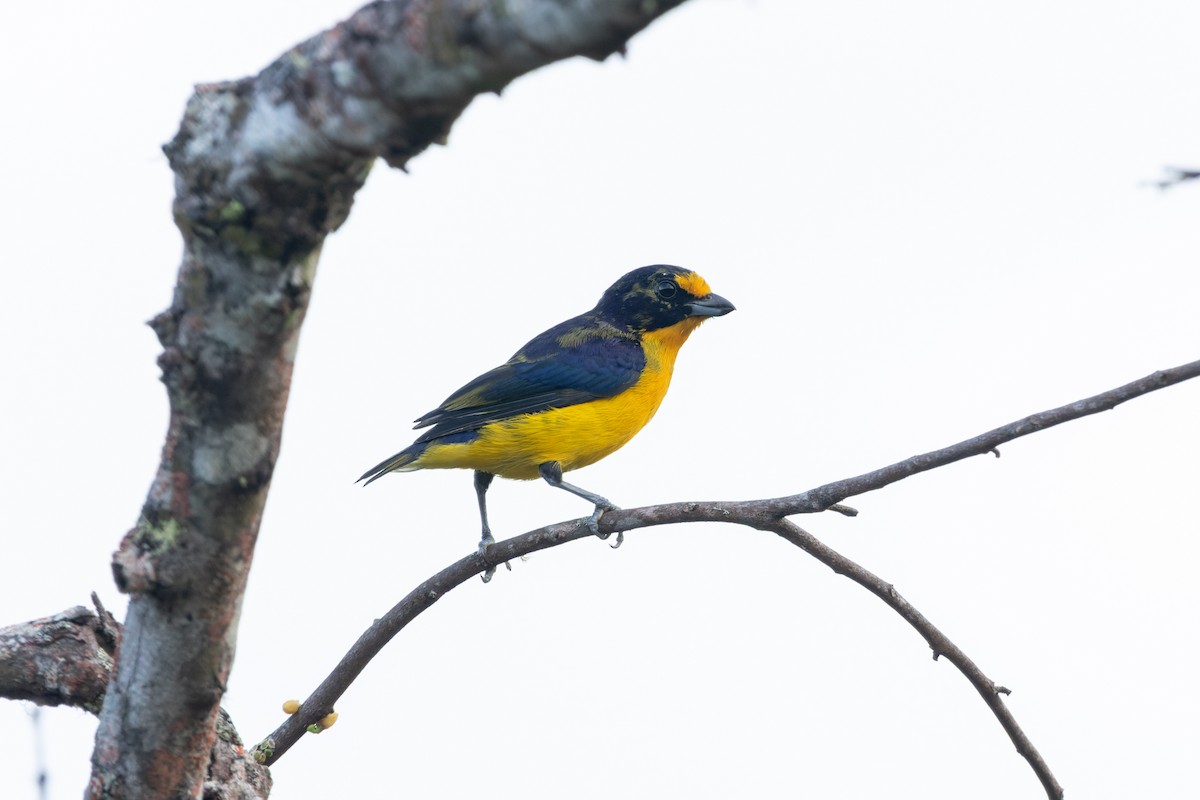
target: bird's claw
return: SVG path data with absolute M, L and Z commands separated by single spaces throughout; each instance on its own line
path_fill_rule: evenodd
M 597 503 L 593 514 L 586 520 L 586 524 L 593 535 L 602 540 L 607 540 L 612 532 L 601 532 L 599 528 L 599 522 L 605 512 L 619 510 L 617 506 L 610 504 L 604 505 Z M 624 540 L 624 531 L 619 531 L 613 544 L 609 545 L 614 549 L 620 547 Z
M 485 557 L 489 548 L 495 543 L 495 539 L 489 532 L 485 532 L 478 546 L 478 554 Z M 489 566 L 481 576 L 482 582 L 487 583 L 491 581 L 496 572 L 496 566 Z M 507 561 L 503 563 L 508 571 L 512 570 L 511 564 Z
M 607 539 L 610 534 L 601 532 L 599 528 L 599 521 L 607 509 L 597 504 L 594 511 L 586 520 L 585 523 L 591 533 L 601 539 Z

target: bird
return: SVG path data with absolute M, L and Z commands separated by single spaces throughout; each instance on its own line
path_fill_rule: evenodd
M 472 469 L 482 529 L 480 554 L 495 542 L 488 520 L 485 495 L 495 476 L 518 480 L 542 479 L 593 504 L 595 510 L 586 523 L 598 537 L 600 516 L 618 507 L 604 497 L 564 481 L 562 473 L 592 464 L 620 449 L 651 420 L 666 394 L 679 348 L 703 321 L 735 311 L 733 303 L 714 293 L 699 273 L 677 266 L 659 264 L 633 269 L 610 286 L 593 309 L 556 325 L 533 338 L 504 363 L 467 383 L 434 409 L 415 420 L 414 429 L 428 428 L 409 446 L 366 471 L 357 481 L 368 485 L 387 473 L 449 468 Z M 495 572 L 492 566 L 483 577 L 486 583 Z M 624 538 L 619 532 L 614 548 Z

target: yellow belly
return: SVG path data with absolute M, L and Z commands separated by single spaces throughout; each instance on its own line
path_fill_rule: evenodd
M 689 318 L 672 327 L 645 334 L 642 341 L 647 363 L 638 383 L 616 396 L 493 422 L 481 428 L 475 441 L 458 444 L 431 444 L 414 463 L 414 468 L 465 468 L 485 471 L 513 479 L 536 479 L 539 464 L 555 461 L 566 471 L 590 465 L 619 449 L 649 422 L 659 407 L 669 385 L 678 349 L 699 322 L 699 318 Z

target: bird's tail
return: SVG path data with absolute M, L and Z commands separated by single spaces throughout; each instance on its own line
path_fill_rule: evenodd
M 420 468 L 415 462 L 425 450 L 425 443 L 419 443 L 411 446 L 378 464 L 365 472 L 356 482 L 365 481 L 364 486 L 369 484 L 387 473 L 395 471 L 403 472 L 416 470 Z

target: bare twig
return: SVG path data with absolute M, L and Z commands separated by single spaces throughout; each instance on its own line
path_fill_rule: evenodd
M 1009 693 L 1008 689 L 992 682 L 971 659 L 898 592 L 893 585 L 884 581 L 873 573 L 837 552 L 788 520 L 782 518 L 772 527 L 773 531 L 832 569 L 835 573 L 843 575 L 869 590 L 894 610 L 925 638 L 936 659 L 943 656 L 958 668 L 974 687 L 997 718 L 1017 750 L 1029 763 L 1050 798 L 1057 800 L 1063 797 L 1063 791 L 1046 762 L 1023 731 L 1000 695 Z
M 680 522 L 715 521 L 734 523 L 773 532 L 871 591 L 895 610 L 926 639 L 936 656 L 944 655 L 964 674 L 988 704 L 1022 756 L 1027 759 L 1050 798 L 1062 798 L 1062 790 L 1044 760 L 1025 735 L 999 696 L 1008 690 L 996 685 L 951 641 L 882 579 L 840 554 L 784 518 L 788 515 L 832 510 L 843 499 L 887 486 L 901 479 L 976 455 L 997 452 L 998 446 L 1031 433 L 1108 409 L 1141 395 L 1200 375 L 1200 361 L 1158 372 L 1116 389 L 1017 421 L 946 448 L 913 457 L 873 472 L 836 482 L 790 497 L 740 502 L 686 502 L 607 512 L 600 523 L 602 534 Z M 368 629 L 299 710 L 256 747 L 268 764 L 277 760 L 301 737 L 306 729 L 332 710 L 335 702 L 388 641 L 447 592 L 484 570 L 531 553 L 592 535 L 583 521 L 577 520 L 548 526 L 496 543 L 485 555 L 475 554 L 461 559 L 422 583 Z
M 752 501 L 753 505 L 765 504 L 763 511 L 779 516 L 823 510 L 843 499 L 876 490 L 907 477 L 974 456 L 998 451 L 1000 445 L 1047 428 L 1107 410 L 1144 394 L 1200 376 L 1200 360 L 1158 371 L 1136 381 L 1066 405 L 1026 417 L 951 446 L 912 457 L 883 468 L 855 477 L 833 482 L 797 495 L 765 501 Z
M 1165 177 L 1150 182 L 1150 184 L 1159 189 L 1166 190 L 1193 180 L 1200 179 L 1200 170 L 1194 169 L 1174 167 L 1164 167 Z

